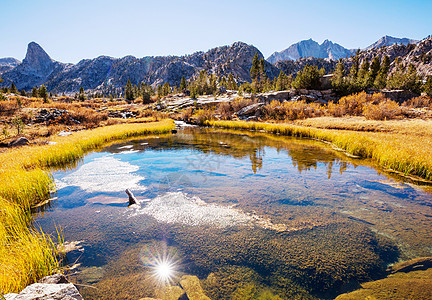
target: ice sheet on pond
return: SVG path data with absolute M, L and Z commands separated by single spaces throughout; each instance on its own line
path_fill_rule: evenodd
M 145 178 L 133 173 L 139 170 L 139 167 L 126 162 L 121 161 L 110 155 L 107 155 L 96 159 L 83 165 L 74 172 L 64 177 L 60 180 L 56 180 L 57 190 L 67 186 L 76 186 L 88 192 L 120 192 L 126 189 L 135 190 L 143 190 L 147 189 L 138 183 Z
M 171 192 L 155 198 L 142 204 L 143 206 L 137 209 L 133 215 L 149 215 L 153 217 L 158 221 L 164 223 L 177 223 L 194 226 L 206 225 L 210 225 L 219 227 L 223 227 L 239 225 L 252 225 L 254 218 L 232 207 L 221 206 L 214 204 L 209 204 L 197 197 L 190 197 L 182 192 Z

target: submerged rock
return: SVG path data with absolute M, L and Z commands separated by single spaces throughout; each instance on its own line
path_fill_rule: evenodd
M 60 274 L 55 274 L 55 275 L 44 277 L 39 283 L 35 283 L 28 286 L 18 294 L 14 293 L 4 295 L 5 300 L 28 300 L 32 299 L 45 300 L 55 300 L 59 299 L 68 300 L 74 300 L 72 299 L 82 300 L 83 298 L 77 289 L 73 284 L 68 282 L 64 276 Z
M 204 292 L 200 284 L 198 277 L 190 275 L 184 275 L 181 280 L 180 283 L 181 287 L 185 290 L 188 299 L 193 300 L 210 300 L 210 298 L 204 294 Z

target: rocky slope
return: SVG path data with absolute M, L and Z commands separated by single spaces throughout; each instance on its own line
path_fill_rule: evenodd
M 381 61 L 385 54 L 389 56 L 391 63 L 391 71 L 395 66 L 395 59 L 399 56 L 400 61 L 407 65 L 411 63 L 415 65 L 417 69 L 417 73 L 423 76 L 432 76 L 432 37 L 428 37 L 415 44 L 409 44 L 405 45 L 401 44 L 395 44 L 388 46 L 361 51 L 359 55 L 361 63 L 366 57 L 371 61 L 377 55 Z M 349 68 L 352 64 L 352 58 L 344 60 L 347 68 Z
M 250 71 L 253 57 L 256 53 L 263 59 L 262 53 L 256 47 L 241 42 L 237 42 L 229 46 L 218 47 L 205 52 L 198 52 L 186 56 L 148 57 L 138 58 L 131 56 L 116 58 L 101 56 L 94 59 L 85 59 L 76 64 L 65 64 L 52 60 L 46 52 L 37 44 L 33 42 L 28 45 L 26 57 L 17 67 L 2 74 L 4 81 L 1 86 L 9 86 L 13 81 L 18 89 L 30 89 L 34 86 L 45 84 L 49 90 L 56 93 L 67 92 L 77 92 L 82 85 L 87 90 L 95 90 L 104 91 L 124 87 L 129 78 L 133 84 L 145 83 L 155 85 L 167 82 L 172 85 L 179 84 L 183 75 L 188 79 L 196 75 L 202 70 L 217 74 L 218 76 L 232 74 L 241 82 L 250 81 Z M 267 75 L 272 78 L 278 75 L 279 70 L 266 61 Z
M 331 60 L 337 60 L 340 58 L 344 58 L 353 54 L 355 51 L 347 49 L 336 43 L 326 40 L 320 45 L 315 41 L 311 39 L 301 41 L 292 45 L 288 48 L 280 52 L 275 52 L 267 59 L 270 63 L 274 64 L 279 61 L 290 60 L 297 60 L 300 58 L 314 57 L 317 58 L 327 58 Z
M 20 62 L 20 61 L 14 58 L 10 57 L 5 57 L 7 58 L 0 58 L 0 74 L 1 74 L 12 69 L 21 63 Z

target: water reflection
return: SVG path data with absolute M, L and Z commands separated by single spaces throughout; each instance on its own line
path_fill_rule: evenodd
M 261 294 L 278 295 L 283 298 L 337 295 L 351 281 L 368 279 L 383 273 L 384 265 L 400 257 L 405 258 L 432 254 L 432 197 L 418 188 L 381 175 L 364 161 L 348 158 L 317 141 L 254 133 L 200 129 L 181 131 L 176 135 L 137 139 L 113 145 L 85 157 L 77 169 L 54 173 L 55 180 L 66 183 L 58 188 L 56 208 L 38 220 L 46 232 L 55 230 L 55 225 L 63 227 L 66 241 L 81 241 L 85 253 L 70 252 L 68 259 L 81 264 L 73 278 L 78 283 L 97 287 L 99 291 L 83 289 L 86 299 L 111 299 L 128 292 L 132 298 L 156 297 L 155 274 L 159 274 L 159 281 L 179 281 L 168 274 L 175 269 L 179 273 L 199 275 L 206 292 L 214 298 L 226 299 L 245 292 L 245 281 L 256 298 Z M 128 198 L 122 189 L 128 183 L 140 203 L 135 207 L 127 207 Z M 168 258 L 161 249 L 176 254 L 177 259 Z M 131 277 L 140 282 L 130 286 Z M 182 260 L 174 267 L 170 261 Z

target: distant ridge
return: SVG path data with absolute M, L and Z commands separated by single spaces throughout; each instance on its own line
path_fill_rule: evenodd
M 355 51 L 347 49 L 336 43 L 326 40 L 320 45 L 315 40 L 310 39 L 308 40 L 304 40 L 294 44 L 282 51 L 273 53 L 267 60 L 271 63 L 274 64 L 279 61 L 288 60 L 297 60 L 300 58 L 305 58 L 309 57 L 329 59 L 332 60 L 336 60 L 347 57 L 353 54 Z
M 401 44 L 405 45 L 412 44 L 416 44 L 420 41 L 406 38 L 398 38 L 386 35 L 385 35 L 377 41 L 366 48 L 363 50 L 368 50 L 376 48 L 379 48 L 383 46 L 390 46 L 394 44 Z
M 356 53 L 356 49 L 348 49 L 336 43 L 326 40 L 320 45 L 315 41 L 311 39 L 298 42 L 279 52 L 275 52 L 266 59 L 271 63 L 274 64 L 279 61 L 290 60 L 297 60 L 301 58 L 313 57 L 314 58 L 321 58 L 333 60 L 337 60 L 341 58 L 346 58 Z M 390 46 L 394 44 L 401 44 L 405 45 L 410 44 L 415 44 L 419 42 L 418 40 L 409 39 L 407 38 L 397 38 L 386 35 L 374 43 L 363 50 L 368 50 L 385 46 Z

